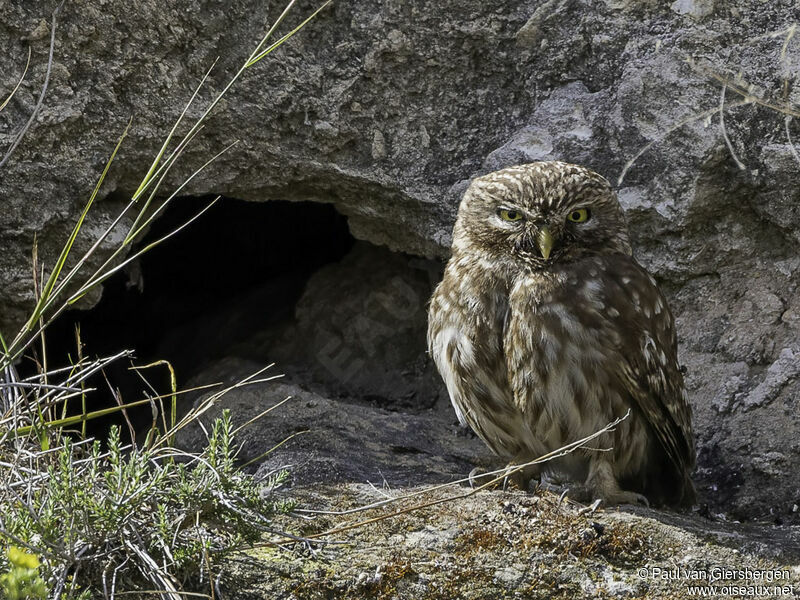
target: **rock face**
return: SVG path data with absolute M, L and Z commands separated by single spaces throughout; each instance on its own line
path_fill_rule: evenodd
M 476 463 L 490 464 L 488 452 L 480 440 L 460 428 L 450 412 L 433 407 L 411 415 L 399 413 L 363 402 L 358 404 L 328 399 L 284 378 L 230 391 L 203 419 L 206 424 L 221 414 L 222 408 L 230 409 L 235 423 L 243 424 L 271 406 L 287 401 L 264 416 L 259 425 L 246 427 L 236 436 L 241 448 L 239 459 L 249 462 L 270 453 L 257 462 L 260 476 L 287 467 L 294 487 L 346 482 L 370 482 L 378 486 L 390 487 L 440 483 L 454 480 L 459 473 L 465 477 Z M 231 385 L 258 371 L 261 364 L 226 358 L 205 370 L 199 382 L 222 381 Z M 184 447 L 201 447 L 205 437 L 200 427 L 192 426 L 182 432 L 178 442 Z M 282 441 L 290 438 L 290 442 L 280 445 Z
M 622 0 L 521 2 L 418 2 L 334 3 L 306 30 L 244 76 L 173 174 L 174 183 L 235 138 L 242 141 L 193 182 L 191 193 L 216 193 L 256 201 L 276 199 L 329 202 L 345 215 L 356 238 L 419 257 L 444 259 L 459 197 L 472 176 L 515 163 L 556 158 L 588 165 L 617 183 L 640 261 L 658 276 L 676 312 L 697 432 L 700 497 L 714 508 L 747 518 L 796 519 L 800 490 L 796 474 L 800 467 L 800 292 L 800 156 L 792 141 L 800 137 L 800 89 L 795 80 L 800 64 L 800 38 L 794 34 L 795 1 L 721 3 L 712 1 L 640 2 Z M 51 264 L 130 116 L 133 129 L 108 180 L 91 230 L 109 221 L 140 180 L 187 97 L 216 56 L 222 57 L 211 77 L 211 87 L 219 90 L 281 7 L 274 1 L 191 2 L 171 9 L 154 0 L 131 3 L 67 3 L 60 14 L 50 86 L 39 118 L 0 173 L 0 328 L 6 336 L 19 325 L 32 300 L 29 256 L 35 235 L 43 258 Z M 31 72 L 0 117 L 0 152 L 4 152 L 33 109 L 44 75 L 52 1 L 33 3 L 14 0 L 0 4 L 0 90 L 12 89 L 24 66 L 28 44 L 33 52 Z M 376 350 L 375 356 L 408 362 L 425 326 L 420 311 L 399 324 L 397 348 Z M 385 385 L 412 395 L 434 386 L 421 362 L 408 378 L 393 372 Z M 345 392 L 358 395 L 377 383 L 357 370 Z M 387 287 L 386 295 L 402 299 L 406 290 L 391 288 L 391 278 L 373 282 L 354 266 L 351 277 Z M 320 298 L 340 284 L 335 279 L 319 288 Z M 332 331 L 350 329 L 331 316 Z M 300 1 L 294 20 L 313 5 Z M 319 310 L 301 302 L 298 315 Z M 373 393 L 394 398 L 385 388 Z

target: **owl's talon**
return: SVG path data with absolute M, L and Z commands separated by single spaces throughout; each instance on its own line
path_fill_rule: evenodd
M 506 467 L 506 474 L 504 478 L 503 488 L 504 490 L 508 488 L 509 483 L 513 483 L 518 489 L 524 492 L 529 491 L 531 481 L 539 477 L 538 469 L 532 465 L 520 466 L 520 462 L 524 464 L 525 460 L 515 457 Z
M 520 473 L 519 471 L 511 473 L 515 466 L 514 464 L 508 464 L 502 481 L 502 490 L 507 491 L 512 483 L 517 487 L 519 487 L 520 481 L 519 479 Z
M 486 471 L 480 467 L 475 467 L 469 472 L 468 479 L 469 487 L 473 489 L 479 484 L 478 480 L 481 475 Z
M 590 505 L 583 507 L 578 510 L 578 514 L 582 515 L 587 514 L 594 514 L 598 509 L 602 503 L 602 499 L 598 498 L 593 501 Z

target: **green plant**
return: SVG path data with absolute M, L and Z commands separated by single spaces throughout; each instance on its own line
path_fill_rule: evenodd
M 40 563 L 36 556 L 14 546 L 9 546 L 7 553 L 7 560 L 8 564 L 4 573 L 0 575 L 0 590 L 2 597 L 10 600 L 43 599 L 47 597 L 47 591 L 46 586 L 39 573 Z
M 0 493 L 0 501 L 5 506 L 0 537 L 26 548 L 36 548 L 43 561 L 41 568 L 46 580 L 69 599 L 84 593 L 113 595 L 117 590 L 157 590 L 176 595 L 188 581 L 195 587 L 212 582 L 219 558 L 258 539 L 275 513 L 290 510 L 292 503 L 275 498 L 274 492 L 286 478 L 286 471 L 278 472 L 263 483 L 237 469 L 230 414 L 227 410 L 213 423 L 205 450 L 197 456 L 170 448 L 140 448 L 122 445 L 119 429 L 112 428 L 105 453 L 99 442 L 73 443 L 66 436 L 58 449 L 44 454 L 20 454 L 14 459 L 17 471 L 42 473 L 41 481 L 23 477 L 8 483 Z M 12 548 L 9 552 L 10 572 L 1 580 L 8 589 L 42 589 L 37 557 Z M 0 456 L 4 463 L 10 457 Z

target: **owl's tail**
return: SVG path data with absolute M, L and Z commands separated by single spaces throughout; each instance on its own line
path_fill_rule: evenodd
M 694 484 L 688 472 L 684 471 L 682 481 L 679 486 L 680 496 L 676 495 L 675 501 L 668 504 L 678 508 L 688 509 L 697 504 L 697 496 Z
M 679 509 L 689 509 L 697 503 L 697 495 L 695 487 L 690 475 L 690 465 L 676 465 L 660 448 L 651 455 L 651 459 L 645 471 L 646 475 L 643 494 L 648 498 L 653 506 L 668 506 Z

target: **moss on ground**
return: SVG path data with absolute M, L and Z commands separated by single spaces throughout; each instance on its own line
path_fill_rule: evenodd
M 247 564 L 234 562 L 230 566 L 238 586 L 228 592 L 235 599 L 283 598 L 297 600 L 343 599 L 488 600 L 492 599 L 625 598 L 657 599 L 686 597 L 686 581 L 640 576 L 640 569 L 681 565 L 685 568 L 704 568 L 713 563 L 734 568 L 776 568 L 788 565 L 746 553 L 658 520 L 660 513 L 648 510 L 648 517 L 612 510 L 590 513 L 551 494 L 531 495 L 516 491 L 486 491 L 371 522 L 351 529 L 345 527 L 460 493 L 452 488 L 401 501 L 366 512 L 338 516 L 326 514 L 304 521 L 287 517 L 282 524 L 291 533 L 313 536 L 334 528 L 339 531 L 323 538 L 332 543 L 310 549 L 299 544 L 253 551 Z M 375 490 L 366 486 L 344 485 L 306 493 L 304 505 L 329 510 L 344 510 L 377 501 Z

